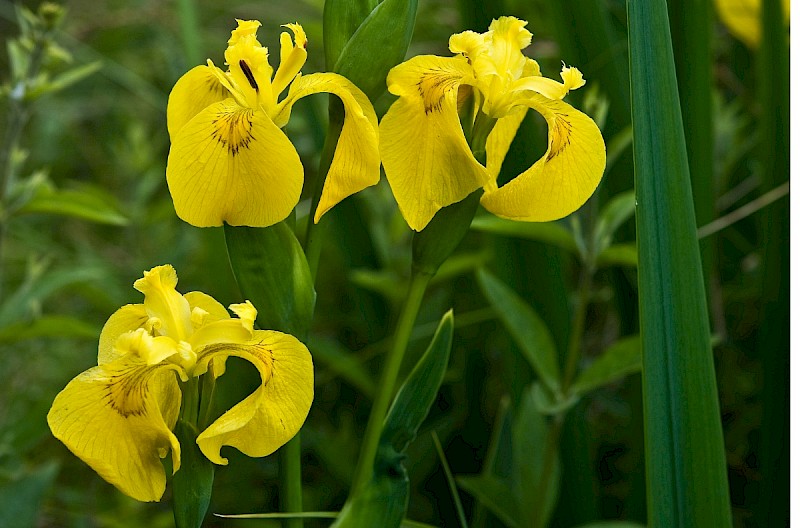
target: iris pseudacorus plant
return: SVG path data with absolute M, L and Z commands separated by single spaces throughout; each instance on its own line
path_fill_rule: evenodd
M 294 436 L 306 419 L 313 397 L 313 369 L 311 357 L 306 347 L 293 336 L 278 332 L 252 329 L 257 310 L 249 302 L 231 305 L 232 317 L 223 306 L 206 293 L 192 292 L 182 295 L 176 291 L 177 275 L 172 265 L 154 267 L 133 285 L 144 294 L 144 303 L 127 305 L 112 314 L 102 330 L 99 341 L 98 365 L 78 375 L 56 397 L 48 416 L 48 423 L 54 435 L 101 476 L 124 493 L 140 501 L 158 501 L 164 493 L 166 478 L 161 460 L 171 451 L 173 472 L 180 471 L 181 447 L 173 431 L 181 412 L 182 390 L 190 379 L 204 375 L 218 377 L 224 374 L 228 356 L 239 357 L 252 363 L 260 373 L 261 383 L 253 393 L 218 418 L 199 434 L 196 441 L 203 454 L 214 463 L 224 465 L 228 461 L 220 455 L 221 446 L 231 446 L 252 457 L 268 456 Z
M 511 17 L 502 17 L 493 21 L 485 34 L 467 31 L 453 35 L 448 43 L 453 57 L 426 55 L 414 57 L 390 70 L 387 81 L 389 91 L 398 97 L 380 123 L 380 152 L 386 175 L 402 214 L 411 228 L 420 232 L 439 209 L 459 201 L 480 188 L 485 189 L 480 202 L 485 209 L 501 217 L 523 221 L 548 221 L 561 218 L 577 210 L 594 192 L 603 174 L 606 157 L 605 146 L 601 133 L 592 119 L 562 100 L 567 93 L 586 84 L 581 72 L 573 67 L 563 67 L 560 82 L 541 76 L 539 64 L 521 53 L 531 42 L 532 34 L 525 29 L 527 22 Z M 533 109 L 545 118 L 549 131 L 547 151 L 536 163 L 505 185 L 498 187 L 497 178 L 504 158 L 528 109 Z M 467 113 L 471 131 L 471 146 L 465 135 L 458 116 Z M 476 160 L 474 153 L 485 148 L 486 165 Z M 459 106 L 472 99 L 476 107 L 465 110 Z
M 346 111 L 343 126 L 316 211 L 312 211 L 315 223 L 327 211 L 346 197 L 378 182 L 380 162 L 378 150 L 377 117 L 367 97 L 350 81 L 335 73 L 300 74 L 307 57 L 307 37 L 300 24 L 285 24 L 292 34 L 281 33 L 280 65 L 274 72 L 268 60 L 268 50 L 255 38 L 260 22 L 237 20 L 239 26 L 233 31 L 224 55 L 228 70 L 223 71 L 210 60 L 204 65 L 193 68 L 179 79 L 170 93 L 167 110 L 167 122 L 171 145 L 166 172 L 168 185 L 177 214 L 182 220 L 199 227 L 218 226 L 224 223 L 257 227 L 269 226 L 285 219 L 298 203 L 303 185 L 304 171 L 297 151 L 281 129 L 289 121 L 292 107 L 299 98 L 326 91 L 340 98 Z

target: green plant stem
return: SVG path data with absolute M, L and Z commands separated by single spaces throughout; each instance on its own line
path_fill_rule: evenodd
M 539 517 L 538 516 L 544 507 L 546 499 L 548 485 L 554 468 L 564 422 L 564 413 L 559 413 L 554 418 L 549 428 L 545 446 L 544 460 L 538 484 L 537 483 L 535 498 L 533 506 L 533 524 L 532 528 L 545 528 L 538 524 Z
M 366 428 L 360 456 L 355 471 L 351 494 L 356 492 L 369 482 L 372 475 L 374 460 L 376 455 L 384 421 L 393 395 L 395 386 L 404 356 L 425 291 L 432 275 L 425 273 L 415 273 L 411 279 L 406 300 L 396 327 L 394 342 L 388 356 L 371 410 Z
M 281 452 L 281 457 L 283 473 L 282 488 L 283 486 L 283 510 L 288 513 L 303 512 L 302 493 L 301 441 L 300 431 L 293 438 L 282 447 Z M 303 524 L 302 518 L 292 518 L 286 520 L 286 525 L 292 528 L 302 528 Z
M 3 294 L 3 252 L 7 223 L 8 208 L 7 195 L 16 177 L 13 156 L 18 147 L 23 128 L 28 118 L 28 109 L 26 105 L 26 99 L 29 82 L 37 77 L 41 68 L 44 54 L 49 42 L 50 32 L 48 31 L 37 35 L 27 68 L 24 77 L 16 82 L 9 96 L 8 124 L 0 151 L 0 299 Z
M 577 303 L 573 317 L 567 354 L 562 383 L 562 391 L 567 394 L 576 373 L 581 354 L 581 348 L 583 337 L 589 300 L 590 289 L 592 288 L 592 270 L 585 266 L 581 269 L 577 293 Z
M 197 19 L 197 8 L 194 0 L 178 0 L 178 9 L 185 54 L 189 64 L 194 65 L 198 64 L 202 61 L 199 34 L 199 27 Z

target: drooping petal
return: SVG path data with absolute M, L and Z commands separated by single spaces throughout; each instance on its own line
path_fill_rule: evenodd
M 220 455 L 221 446 L 231 446 L 252 457 L 259 457 L 271 454 L 294 436 L 302 425 L 309 411 L 313 397 L 313 366 L 310 354 L 305 346 L 292 336 L 272 331 L 256 331 L 252 340 L 245 345 L 237 346 L 214 345 L 201 353 L 199 362 L 212 359 L 219 355 L 240 357 L 253 363 L 259 370 L 262 382 L 256 391 L 225 413 L 198 436 L 197 443 L 204 454 L 214 463 L 224 465 L 228 461 Z
M 378 148 L 378 122 L 373 108 L 367 97 L 351 82 L 338 74 L 330 73 L 316 73 L 297 77 L 290 86 L 287 97 L 280 103 L 278 113 L 275 118 L 276 125 L 282 126 L 288 121 L 292 106 L 297 100 L 308 95 L 323 92 L 334 94 L 343 101 L 345 112 L 344 123 L 324 185 L 320 201 L 313 219 L 317 223 L 323 214 L 347 197 L 379 182 L 380 174 L 380 158 Z
M 537 75 L 525 77 L 513 84 L 512 91 L 534 91 L 551 99 L 563 99 L 569 91 L 577 89 L 585 85 L 585 81 L 582 74 L 577 68 L 564 65 L 560 74 L 562 78 L 563 83 L 554 80 L 543 76 Z
M 180 445 L 171 431 L 177 420 L 181 399 L 173 365 L 165 364 L 149 366 L 139 358 L 129 354 L 119 360 L 87 370 L 72 380 L 56 397 L 47 418 L 52 434 L 101 476 L 124 493 L 140 501 L 158 501 L 165 490 L 165 473 L 160 460 L 171 450 L 174 470 L 180 468 Z
M 508 115 L 497 120 L 494 127 L 488 136 L 486 144 L 487 168 L 492 178 L 488 185 L 496 190 L 496 185 L 495 181 L 499 174 L 506 155 L 521 123 L 527 112 L 527 107 L 518 107 Z
M 156 329 L 161 335 L 165 335 L 179 341 L 186 340 L 192 331 L 191 322 L 191 310 L 188 302 L 176 289 L 178 278 L 175 269 L 170 265 L 161 265 L 144 272 L 144 277 L 134 282 L 134 288 L 144 294 L 145 298 L 144 303 L 145 310 L 150 317 L 158 319 L 161 327 Z
M 231 96 L 230 92 L 220 83 L 209 66 L 197 66 L 186 73 L 178 80 L 169 95 L 167 107 L 167 125 L 170 138 L 174 139 L 179 130 L 197 114 L 212 104 L 219 102 Z
M 208 107 L 182 128 L 172 143 L 167 164 L 167 180 L 178 216 L 188 223 L 200 227 L 219 226 L 223 223 L 261 227 L 272 225 L 286 218 L 299 200 L 303 182 L 303 168 L 296 150 L 284 133 L 261 111 L 239 107 L 232 98 Z
M 465 82 L 472 82 L 470 65 L 463 56 L 447 58 L 432 56 L 417 56 L 391 70 L 387 80 L 390 92 L 401 97 L 390 108 L 380 124 L 380 151 L 386 175 L 403 216 L 412 229 L 419 231 L 425 227 L 439 209 L 462 200 L 489 180 L 489 172 L 475 160 L 465 138 L 458 118 L 457 103 L 458 87 Z
M 111 315 L 105 324 L 100 334 L 98 352 L 98 365 L 103 365 L 120 358 L 120 354 L 114 348 L 114 344 L 121 335 L 138 329 L 144 327 L 149 318 L 147 313 L 143 304 L 131 304 L 122 307 Z
M 544 156 L 530 168 L 507 184 L 497 190 L 485 193 L 480 201 L 486 209 L 499 216 L 515 220 L 544 222 L 561 218 L 577 210 L 591 195 L 599 183 L 605 168 L 606 155 L 604 141 L 598 128 L 591 118 L 562 101 L 550 99 L 533 93 L 524 103 L 543 115 L 548 124 L 549 132 L 548 149 Z

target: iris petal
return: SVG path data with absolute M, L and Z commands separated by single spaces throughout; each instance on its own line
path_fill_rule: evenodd
M 319 204 L 314 214 L 314 221 L 318 222 L 322 215 L 347 197 L 379 182 L 380 174 L 380 158 L 378 148 L 378 124 L 376 115 L 366 95 L 351 82 L 338 74 L 330 73 L 317 73 L 298 77 L 291 83 L 287 97 L 280 104 L 275 120 L 280 127 L 288 121 L 293 104 L 302 97 L 321 92 L 334 94 L 341 99 L 345 110 L 345 117 L 332 162 L 327 174 Z
M 475 160 L 464 136 L 458 117 L 457 96 L 459 86 L 466 82 L 474 82 L 468 62 L 463 56 L 447 58 L 432 56 L 417 56 L 391 70 L 387 80 L 390 92 L 401 96 L 390 108 L 380 124 L 381 157 L 388 180 L 403 216 L 412 229 L 419 231 L 425 227 L 439 209 L 459 201 L 488 182 L 490 178 L 488 171 Z
M 178 367 L 168 365 L 148 366 L 139 358 L 132 359 L 130 354 L 119 360 L 90 369 L 76 377 L 56 397 L 47 418 L 49 426 L 56 437 L 107 481 L 124 493 L 140 501 L 158 501 L 164 493 L 166 479 L 161 460 L 171 449 L 174 472 L 180 467 L 180 445 L 171 431 L 177 421 L 180 405 L 180 392 L 173 368 Z
M 212 104 L 219 102 L 231 96 L 230 92 L 220 83 L 209 66 L 197 66 L 186 73 L 178 80 L 170 93 L 167 106 L 167 125 L 170 138 L 174 139 L 180 129 L 196 115 Z
M 284 133 L 261 111 L 244 108 L 236 104 L 232 98 L 206 108 L 185 125 L 173 140 L 167 163 L 167 180 L 177 214 L 185 221 L 198 227 L 219 226 L 223 223 L 261 227 L 272 225 L 286 218 L 299 200 L 303 182 L 303 168 L 296 150 Z
M 252 457 L 259 457 L 269 455 L 287 442 L 299 431 L 309 411 L 313 397 L 313 367 L 311 357 L 306 347 L 292 336 L 272 331 L 255 331 L 252 340 L 242 345 L 225 344 L 213 345 L 201 352 L 199 362 L 208 361 L 220 356 L 236 356 L 252 362 L 260 372 L 261 383 L 255 392 L 226 412 L 198 436 L 197 443 L 206 457 L 216 464 L 227 465 L 227 459 L 221 457 L 220 450 L 223 446 L 231 446 Z
M 482 205 L 491 212 L 499 216 L 515 220 L 544 222 L 561 218 L 577 210 L 591 195 L 599 183 L 605 167 L 606 153 L 602 135 L 592 119 L 561 100 L 553 100 L 538 94 L 534 94 L 523 101 L 526 105 L 542 114 L 548 123 L 549 133 L 548 149 L 544 156 L 530 168 L 507 184 L 497 190 L 485 193 L 481 200 Z
M 123 334 L 143 327 L 149 318 L 143 304 L 131 304 L 122 307 L 112 314 L 105 324 L 100 334 L 98 352 L 98 365 L 104 365 L 120 358 L 121 357 L 118 351 L 114 349 L 114 345 L 118 338 Z

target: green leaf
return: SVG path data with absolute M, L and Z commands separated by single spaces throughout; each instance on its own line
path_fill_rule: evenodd
M 634 214 L 635 206 L 635 199 L 634 190 L 615 195 L 603 208 L 598 217 L 598 220 L 593 233 L 595 253 L 600 254 L 611 245 L 614 235 L 618 228 Z
M 535 384 L 530 384 L 523 395 L 512 426 L 513 465 L 512 488 L 516 497 L 521 519 L 526 519 L 522 526 L 548 526 L 551 517 L 557 501 L 561 476 L 558 450 L 552 446 L 554 432 L 552 423 L 548 423 L 545 418 L 537 409 Z
M 49 338 L 66 339 L 71 338 L 96 340 L 102 328 L 70 316 L 51 315 L 42 317 L 29 321 L 15 323 L 0 329 L 0 343 L 13 343 L 29 339 L 42 338 Z
M 656 527 L 732 526 L 723 439 L 709 331 L 708 314 L 697 237 L 688 164 L 665 0 L 648 1 L 628 0 L 628 5 L 636 200 L 636 226 L 639 255 L 638 272 L 643 363 L 643 391 L 649 524 Z
M 560 387 L 560 376 L 555 345 L 552 337 L 547 327 L 535 311 L 510 288 L 483 268 L 477 272 L 478 281 L 485 296 L 520 348 L 525 358 L 539 378 L 551 391 L 558 391 Z
M 551 222 L 538 223 L 534 222 L 519 222 L 488 215 L 474 218 L 471 227 L 474 230 L 494 235 L 538 241 L 559 247 L 577 255 L 578 251 L 573 234 L 559 223 Z
M 52 461 L 40 467 L 18 476 L 7 482 L 0 483 L 0 526 L 17 526 L 21 527 L 38 525 L 37 520 L 41 512 L 40 506 L 43 498 L 52 484 L 58 472 L 58 464 Z
M 46 94 L 60 91 L 86 78 L 100 70 L 102 67 L 102 62 L 96 61 L 69 70 L 38 86 L 29 93 L 29 98 L 33 99 Z
M 243 296 L 251 301 L 258 311 L 257 322 L 262 329 L 270 329 L 288 333 L 305 341 L 313 314 L 316 295 L 307 262 L 301 247 L 294 234 L 286 224 L 282 222 L 266 228 L 237 227 L 225 225 L 225 237 L 231 265 Z
M 325 56 L 327 69 L 332 70 L 339 58 L 343 49 L 352 36 L 370 13 L 378 5 L 378 0 L 325 0 L 323 12 L 323 31 Z
M 487 475 L 479 476 L 457 476 L 456 480 L 459 486 L 469 493 L 509 528 L 515 528 L 520 526 L 517 521 L 520 517 L 519 510 L 510 486 L 506 482 L 495 476 Z
M 444 471 L 454 504 L 458 515 L 460 528 L 468 528 L 468 527 L 462 503 L 450 468 L 437 434 L 434 430 L 432 433 L 432 438 L 443 469 Z
M 368 526 L 395 527 L 400 525 L 407 509 L 409 486 L 408 475 L 403 463 L 407 446 L 413 440 L 432 405 L 439 390 L 449 360 L 454 324 L 451 310 L 444 315 L 428 348 L 399 390 L 385 420 L 371 479 L 348 500 L 336 522 L 331 526 L 342 528 L 346 527 L 359 528 Z
M 389 70 L 404 60 L 413 32 L 417 9 L 418 0 L 382 0 L 366 17 L 344 46 L 332 70 L 346 77 L 362 90 L 373 101 L 386 90 L 386 78 Z M 330 54 L 335 53 L 336 42 L 340 39 L 334 39 L 331 45 Z M 361 0 L 364 4 L 373 5 L 373 1 Z M 337 27 L 352 25 L 352 20 Z M 326 46 L 326 56 L 328 56 L 328 46 Z M 325 21 L 330 20 L 332 16 L 328 16 Z M 363 5 L 357 11 L 363 11 Z M 330 11 L 326 5 L 326 12 Z
M 323 365 L 357 388 L 367 396 L 372 397 L 375 392 L 375 383 L 371 375 L 359 360 L 333 340 L 312 337 L 308 346 L 313 352 L 315 362 Z
M 181 467 L 175 474 L 172 481 L 173 497 L 173 512 L 177 528 L 200 528 L 204 519 L 210 503 L 214 477 L 214 464 L 203 455 L 196 443 L 198 432 L 194 426 L 179 418 L 174 431 L 181 445 Z
M 645 526 L 639 523 L 634 522 L 622 521 L 599 521 L 582 525 L 576 528 L 646 528 Z
M 606 349 L 600 357 L 595 360 L 586 368 L 580 372 L 570 390 L 577 394 L 583 394 L 612 382 L 630 374 L 641 370 L 642 353 L 640 336 L 627 337 L 619 340 Z
M 638 265 L 638 251 L 635 244 L 615 244 L 606 248 L 597 256 L 595 264 L 598 268 L 619 266 L 636 268 Z
M 565 413 L 575 405 L 579 400 L 578 396 L 573 393 L 566 395 L 561 394 L 560 391 L 555 393 L 546 388 L 544 385 L 538 382 L 534 382 L 532 389 L 536 412 L 546 415 L 556 415 Z
M 478 206 L 482 190 L 477 190 L 461 201 L 443 208 L 439 210 L 427 226 L 421 231 L 414 233 L 412 240 L 412 263 L 413 269 L 419 272 L 431 275 L 435 275 L 441 265 L 446 261 L 461 242 L 468 231 Z
M 128 221 L 113 204 L 114 200 L 110 195 L 98 188 L 87 185 L 74 189 L 58 190 L 46 183 L 38 187 L 34 196 L 17 210 L 14 214 L 51 214 L 74 217 L 93 222 L 104 224 L 120 226 L 127 225 Z
M 427 415 L 437 395 L 447 367 L 452 341 L 454 320 L 452 310 L 444 315 L 428 348 L 399 390 L 386 417 L 381 438 L 382 445 L 388 443 L 399 453 L 403 453 L 415 436 L 420 426 Z

